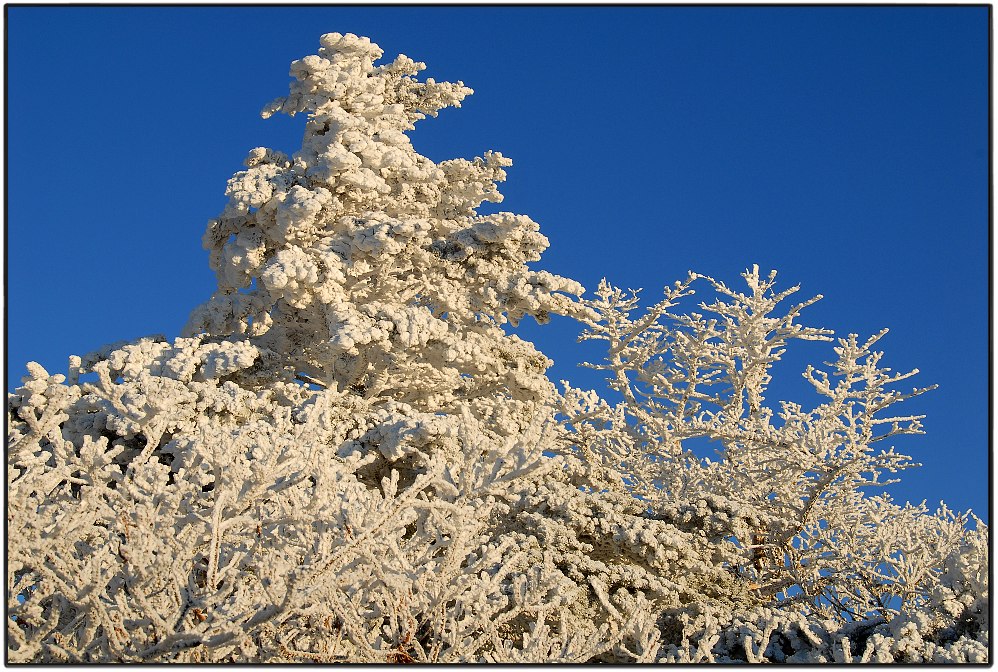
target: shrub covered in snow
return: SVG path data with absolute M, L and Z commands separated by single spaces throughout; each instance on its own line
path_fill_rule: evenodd
M 8 397 L 8 660 L 12 662 L 210 661 L 523 662 L 646 661 L 902 662 L 987 661 L 989 639 L 987 527 L 971 515 L 898 504 L 863 490 L 913 463 L 878 442 L 920 430 L 919 417 L 895 413 L 895 405 L 926 390 L 899 390 L 910 374 L 891 373 L 874 347 L 881 336 L 836 340 L 831 364 L 805 372 L 821 404 L 767 403 L 771 367 L 795 339 L 831 341 L 831 333 L 799 321 L 810 300 L 780 310 L 797 288 L 778 290 L 774 275 L 747 270 L 743 290 L 694 274 L 666 288 L 663 300 L 641 311 L 637 296 L 602 283 L 588 299 L 578 282 L 528 267 L 549 243 L 529 216 L 476 213 L 483 201 L 501 202 L 497 186 L 511 162 L 499 153 L 435 163 L 414 151 L 406 131 L 472 93 L 465 85 L 416 80 L 424 66 L 404 56 L 380 66 L 381 49 L 365 38 L 334 33 L 322 36 L 319 52 L 293 63 L 291 92 L 263 111 L 308 114 L 302 148 L 292 155 L 258 147 L 228 184 L 228 204 L 203 235 L 218 286 L 178 338 L 148 337 L 70 359 L 67 374 L 53 375 L 31 362 L 22 387 Z M 605 373 L 620 403 L 547 379 L 548 358 L 508 330 L 527 315 L 543 323 L 554 313 L 579 320 L 585 338 L 606 341 Z M 711 438 L 721 451 L 714 461 L 695 456 L 688 443 Z M 708 298 L 685 308 L 694 291 Z

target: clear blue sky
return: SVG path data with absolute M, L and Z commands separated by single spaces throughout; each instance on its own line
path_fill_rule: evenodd
M 988 9 L 984 7 L 921 7 L 323 8 L 41 8 L 7 7 L 8 390 L 15 388 L 29 359 L 62 373 L 69 354 L 83 354 L 107 342 L 155 333 L 176 336 L 191 309 L 209 296 L 214 284 L 200 240 L 206 222 L 223 208 L 225 182 L 256 145 L 295 151 L 305 119 L 259 119 L 261 106 L 286 92 L 289 62 L 316 51 L 319 34 L 336 31 L 369 35 L 391 57 L 400 52 L 428 63 L 427 77 L 463 81 L 477 91 L 461 108 L 424 121 L 413 135 L 417 151 L 437 160 L 497 150 L 513 159 L 502 208 L 533 217 L 552 242 L 542 267 L 594 287 L 602 276 L 623 287 L 643 287 L 648 300 L 690 268 L 732 282 L 751 264 L 778 269 L 784 282 L 827 297 L 809 311 L 811 324 L 866 336 L 888 326 L 886 364 L 898 370 L 921 369 L 916 381 L 941 388 L 908 404 L 910 413 L 927 413 L 926 434 L 895 444 L 924 464 L 891 490 L 897 499 L 946 503 L 988 517 Z M 576 363 L 600 351 L 575 346 L 576 326 L 558 320 L 544 329 L 526 323 L 521 332 L 557 362 L 551 376 L 593 388 L 600 381 Z M 807 344 L 776 371 L 795 395 L 803 365 L 832 359 L 830 345 Z

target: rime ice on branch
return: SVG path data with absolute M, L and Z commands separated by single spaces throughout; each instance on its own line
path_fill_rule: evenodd
M 919 416 L 893 414 L 893 405 L 925 390 L 902 393 L 871 340 L 840 339 L 830 370 L 804 373 L 825 402 L 812 409 L 788 402 L 766 405 L 771 366 L 794 340 L 828 340 L 830 332 L 799 325 L 807 301 L 781 313 L 778 305 L 797 290 L 774 291 L 774 278 L 746 272 L 747 294 L 695 275 L 667 289 L 664 300 L 637 316 L 638 298 L 603 283 L 592 300 L 571 280 L 528 268 L 549 244 L 528 216 L 475 212 L 484 201 L 496 202 L 509 160 L 496 153 L 435 163 L 415 152 L 406 133 L 415 122 L 462 102 L 470 88 L 415 78 L 424 66 L 404 56 L 375 66 L 383 51 L 364 37 L 322 35 L 319 53 L 293 63 L 291 91 L 263 111 L 308 114 L 302 148 L 292 155 L 258 147 L 228 184 L 228 205 L 203 236 L 218 287 L 176 340 L 150 337 L 70 358 L 68 375 L 53 375 L 31 362 L 23 386 L 8 398 L 8 659 L 12 662 L 355 662 L 986 661 L 988 636 L 987 528 L 943 507 L 938 513 L 863 494 L 882 474 L 911 466 L 908 458 L 872 445 L 895 434 L 920 432 Z M 612 406 L 592 391 L 555 387 L 544 374 L 550 363 L 533 345 L 503 331 L 527 315 L 542 323 L 553 313 L 572 317 L 609 346 L 602 368 L 625 401 Z M 686 315 L 674 308 L 701 287 L 718 298 Z M 716 441 L 721 460 L 700 460 L 687 444 L 702 437 Z

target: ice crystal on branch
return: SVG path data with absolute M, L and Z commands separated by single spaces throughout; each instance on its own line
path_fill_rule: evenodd
M 291 92 L 263 110 L 308 116 L 300 151 L 254 148 L 227 187 L 228 204 L 203 235 L 218 285 L 178 338 L 148 337 L 70 359 L 67 375 L 53 375 L 31 362 L 22 387 L 8 397 L 8 660 L 15 662 L 327 662 L 982 661 L 988 645 L 987 527 L 965 514 L 895 503 L 863 490 L 912 463 L 879 443 L 895 435 L 920 432 L 919 416 L 894 413 L 893 406 L 926 390 L 900 391 L 906 377 L 884 368 L 874 339 L 840 338 L 835 362 L 803 373 L 824 401 L 814 407 L 768 401 L 772 366 L 795 340 L 830 340 L 831 333 L 800 322 L 809 301 L 780 309 L 797 289 L 776 290 L 775 275 L 746 272 L 747 292 L 692 274 L 641 315 L 637 296 L 602 283 L 592 299 L 572 280 L 529 268 L 549 245 L 536 223 L 521 214 L 477 214 L 482 202 L 496 202 L 509 160 L 497 152 L 436 163 L 416 153 L 407 135 L 415 123 L 472 94 L 464 85 L 416 79 L 425 66 L 404 56 L 379 66 L 382 50 L 365 38 L 334 33 L 322 36 L 319 52 L 293 63 Z M 544 323 L 552 313 L 572 317 L 609 347 L 603 369 L 622 403 L 548 380 L 546 356 L 503 328 L 528 317 Z M 721 460 L 701 460 L 687 444 L 704 437 L 720 446 Z M 677 311 L 688 296 L 706 290 L 717 297 L 691 312 Z

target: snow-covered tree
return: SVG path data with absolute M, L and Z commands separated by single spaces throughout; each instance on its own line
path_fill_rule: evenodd
M 497 186 L 511 162 L 498 153 L 435 163 L 415 152 L 406 133 L 416 122 L 470 95 L 467 86 L 416 79 L 424 66 L 404 56 L 378 66 L 383 51 L 364 37 L 323 35 L 318 53 L 293 62 L 291 92 L 263 111 L 308 115 L 301 149 L 292 155 L 258 147 L 228 184 L 228 205 L 203 236 L 218 285 L 178 338 L 148 337 L 70 359 L 66 376 L 30 362 L 23 386 L 8 397 L 8 660 L 12 662 L 270 662 L 903 661 L 985 661 L 989 644 L 987 527 L 971 515 L 907 505 L 867 492 L 886 474 L 912 466 L 909 458 L 873 445 L 894 435 L 920 432 L 919 417 L 893 414 L 894 405 L 926 390 L 903 392 L 873 346 L 880 337 L 840 339 L 830 369 L 805 371 L 822 404 L 766 403 L 771 368 L 793 339 L 830 340 L 830 333 L 798 322 L 807 302 L 779 311 L 792 293 L 751 269 L 745 294 L 695 274 L 667 289 L 663 300 L 641 313 L 636 295 L 602 283 L 592 299 L 572 280 L 529 268 L 549 243 L 525 215 L 476 213 L 483 201 L 501 202 Z M 577 319 L 586 338 L 607 340 L 606 373 L 620 403 L 547 379 L 548 358 L 508 331 L 527 315 L 543 324 L 552 313 Z M 694 313 L 674 310 L 696 290 L 716 297 Z M 690 441 L 713 439 L 720 459 L 697 458 Z

